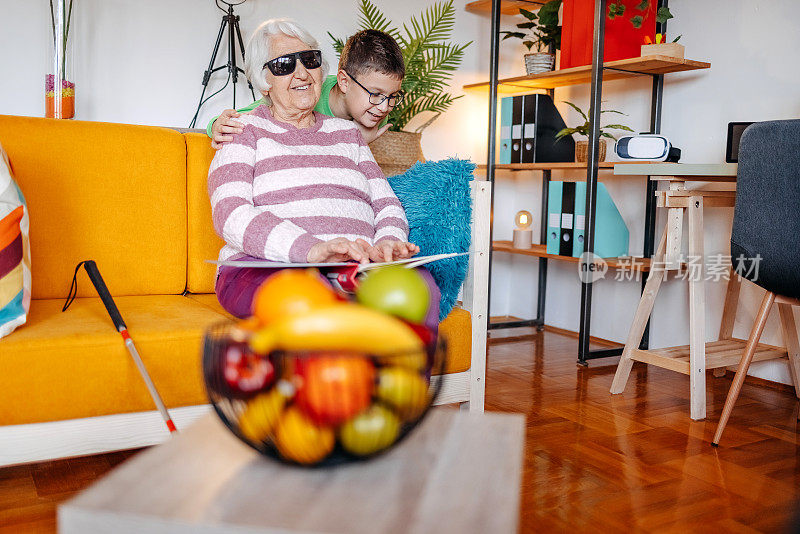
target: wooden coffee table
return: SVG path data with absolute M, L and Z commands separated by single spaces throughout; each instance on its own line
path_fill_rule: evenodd
M 128 533 L 323 533 L 414 533 L 479 532 L 504 533 L 517 532 L 524 430 L 524 416 L 508 414 L 473 415 L 449 408 L 435 408 L 408 438 L 389 452 L 372 460 L 329 468 L 301 468 L 288 466 L 265 458 L 236 439 L 212 413 L 169 441 L 137 455 L 58 509 L 59 533 L 68 534 L 103 532 Z

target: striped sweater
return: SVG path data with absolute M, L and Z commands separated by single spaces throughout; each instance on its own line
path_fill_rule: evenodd
M 315 124 L 303 130 L 274 119 L 266 106 L 260 106 L 250 114 L 238 118 L 244 125 L 243 131 L 216 153 L 209 170 L 208 185 L 214 228 L 227 244 L 220 251 L 219 260 L 238 259 L 245 256 L 283 262 L 305 262 L 312 245 L 339 237 L 354 240 L 361 237 L 371 244 L 384 239 L 408 241 L 408 224 L 404 211 L 356 126 L 352 122 L 315 113 Z

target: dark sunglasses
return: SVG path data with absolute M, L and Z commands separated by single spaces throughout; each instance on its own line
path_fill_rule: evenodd
M 355 78 L 349 72 L 345 71 L 346 74 L 360 87 L 369 94 L 369 103 L 375 106 L 382 104 L 384 100 L 388 100 L 389 107 L 393 108 L 397 105 L 402 102 L 405 95 L 403 90 L 388 96 L 381 93 L 376 93 L 372 92 L 363 85 Z
M 298 58 L 306 69 L 316 69 L 321 67 L 322 61 L 321 50 L 307 50 L 281 56 L 266 62 L 262 69 L 267 68 L 276 76 L 283 76 L 291 74 L 295 71 L 296 65 Z

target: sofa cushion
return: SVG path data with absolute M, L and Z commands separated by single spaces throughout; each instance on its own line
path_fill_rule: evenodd
M 30 251 L 29 240 L 29 217 L 25 200 L 12 175 L 6 153 L 0 144 L 0 337 L 4 337 L 18 327 L 25 323 L 30 303 L 31 291 Z
M 468 370 L 471 365 L 471 343 L 472 339 L 471 322 L 471 315 L 463 309 L 457 306 L 452 309 L 450 314 L 441 322 L 439 328 L 440 332 L 448 341 L 447 363 L 445 367 L 445 373 L 455 373 Z M 225 311 L 219 303 L 215 294 L 189 294 L 188 297 L 209 308 L 232 319 L 234 318 Z
M 210 144 L 210 140 L 206 135 L 195 133 L 185 133 L 187 152 L 187 186 L 188 220 L 188 246 L 187 291 L 194 293 L 214 293 L 216 266 L 205 261 L 217 259 L 224 242 L 215 232 L 212 222 L 211 208 L 207 187 L 208 170 L 215 153 Z
M 81 260 L 94 259 L 112 293 L 116 295 L 179 294 L 185 289 L 186 277 L 186 146 L 180 133 L 164 128 L 0 115 L 0 141 L 8 154 L 12 169 L 29 207 L 33 298 L 64 298 L 67 294 L 75 265 Z M 95 296 L 93 285 L 86 283 L 79 286 L 79 296 Z
M 409 240 L 419 246 L 421 256 L 455 252 L 467 252 L 470 246 L 472 205 L 470 187 L 475 165 L 469 161 L 450 158 L 442 161 L 418 162 L 403 174 L 387 178 L 390 184 L 405 210 L 409 225 Z M 434 262 L 426 265 L 441 291 L 440 319 L 445 318 L 456 303 L 459 291 L 468 271 L 468 257 L 462 256 Z
M 142 379 L 120 336 L 115 330 L 99 298 L 77 298 L 66 312 L 61 313 L 62 299 L 33 300 L 27 326 L 14 332 L 0 342 L 0 360 L 3 370 L 0 374 L 0 425 L 42 422 L 128 412 L 149 411 L 155 408 Z M 225 317 L 192 299 L 177 295 L 115 297 L 133 340 L 161 396 L 168 407 L 203 404 L 207 402 L 201 371 L 201 341 L 205 328 L 214 323 L 224 321 Z

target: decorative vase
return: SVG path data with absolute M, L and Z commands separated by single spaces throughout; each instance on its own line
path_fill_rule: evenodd
M 575 162 L 588 162 L 588 148 L 589 142 L 587 140 L 576 141 L 575 152 Z M 599 150 L 599 161 L 601 162 L 605 161 L 607 145 L 605 139 L 600 139 Z
M 73 69 L 72 53 L 74 38 L 73 34 L 70 30 L 73 23 L 73 0 L 55 0 L 50 3 L 51 12 L 48 53 L 48 73 L 45 77 L 45 118 L 69 119 L 75 116 L 75 87 L 72 69 Z
M 417 133 L 401 131 L 388 131 L 368 145 L 376 161 L 386 176 L 391 176 L 403 173 L 419 161 L 425 162 L 421 147 L 421 133 Z
M 537 74 L 551 71 L 554 69 L 555 55 L 548 53 L 536 52 L 538 53 L 533 53 L 525 54 L 524 58 L 527 75 Z

